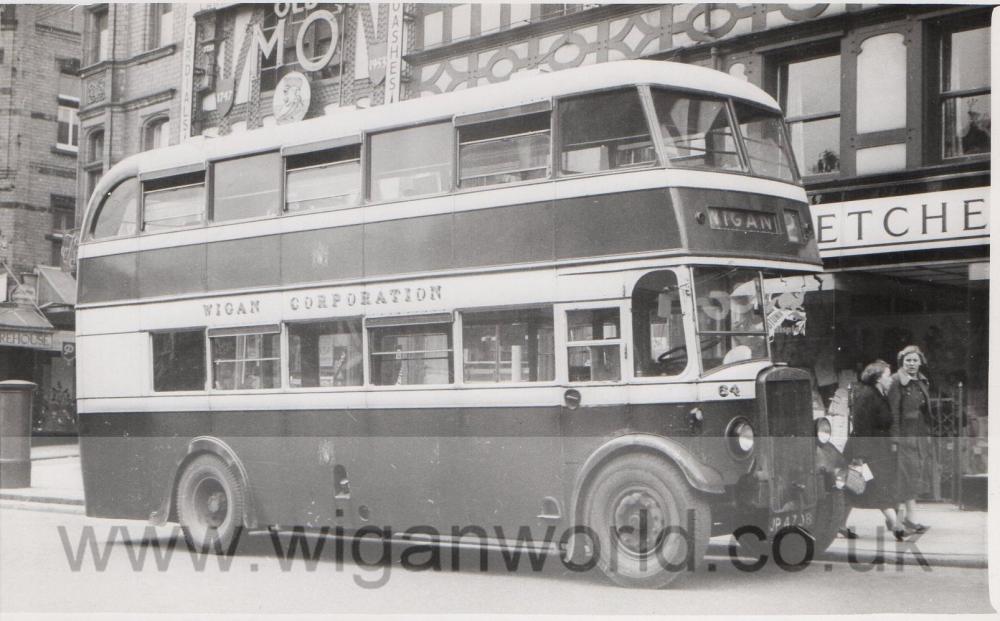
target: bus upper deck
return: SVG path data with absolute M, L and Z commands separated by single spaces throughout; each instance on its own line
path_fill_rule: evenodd
M 478 270 L 501 266 L 555 265 L 610 258 L 694 254 L 786 260 L 792 269 L 814 269 L 820 264 L 803 191 L 799 186 L 780 111 L 772 98 L 746 83 L 700 67 L 649 61 L 627 61 L 545 75 L 367 110 L 354 111 L 220 139 L 206 139 L 134 156 L 113 167 L 97 186 L 85 219 L 80 251 L 80 301 L 82 305 L 246 289 Z M 234 254 L 253 255 L 269 269 L 238 270 L 213 283 L 212 274 L 224 274 L 219 262 Z

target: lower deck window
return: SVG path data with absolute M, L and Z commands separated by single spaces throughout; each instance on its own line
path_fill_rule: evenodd
M 205 338 L 203 330 L 173 331 L 152 334 L 153 364 L 153 391 L 158 392 L 205 390 Z
M 295 324 L 288 324 L 289 361 L 289 385 L 294 388 L 360 386 L 363 382 L 361 319 Z
M 552 310 L 548 308 L 487 313 L 463 313 L 463 363 L 464 381 L 468 383 L 490 382 L 494 383 L 550 381 L 554 380 L 553 329 Z
M 453 381 L 451 324 L 408 325 L 370 328 L 371 384 L 376 385 L 400 385 L 447 384 Z
M 280 387 L 280 337 L 277 327 L 268 328 L 253 332 L 245 331 L 229 335 L 223 331 L 210 335 L 213 378 L 213 387 L 218 390 L 272 389 Z
M 621 379 L 621 337 L 619 308 L 604 308 L 567 311 L 567 347 L 569 378 L 570 382 L 603 381 L 616 381 Z

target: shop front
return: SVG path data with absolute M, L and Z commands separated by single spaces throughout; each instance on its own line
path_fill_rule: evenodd
M 847 396 L 861 369 L 874 359 L 884 359 L 896 368 L 896 353 L 908 344 L 918 345 L 929 359 L 925 371 L 931 382 L 931 434 L 936 437 L 933 458 L 927 464 L 925 499 L 961 499 L 961 477 L 986 473 L 988 338 L 989 187 L 970 188 L 812 205 L 814 224 L 825 266 L 825 274 L 767 283 L 771 311 L 797 312 L 802 316 L 795 330 L 776 330 L 773 346 L 777 355 L 789 363 L 811 369 L 826 409 L 845 431 L 847 408 Z

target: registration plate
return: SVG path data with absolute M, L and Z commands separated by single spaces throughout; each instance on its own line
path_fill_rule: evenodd
M 768 534 L 773 534 L 785 528 L 790 527 L 799 526 L 808 529 L 812 527 L 814 520 L 814 514 L 811 512 L 791 512 L 775 514 L 770 517 L 768 523 Z

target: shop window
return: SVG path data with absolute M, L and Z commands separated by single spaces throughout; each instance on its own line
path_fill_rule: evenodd
M 78 102 L 60 96 L 57 111 L 57 147 L 74 152 L 78 151 L 80 126 L 78 116 Z
M 548 177 L 549 166 L 550 136 L 550 112 L 546 112 L 459 127 L 459 187 L 466 188 L 517 182 Z
M 256 327 L 210 330 L 209 334 L 211 345 L 211 354 L 213 387 L 217 390 L 239 390 L 272 389 L 280 387 L 280 332 L 278 326 L 262 326 Z
M 634 346 L 634 368 L 637 377 L 677 375 L 685 369 L 688 363 L 683 314 L 676 274 L 668 269 L 644 275 L 637 284 L 632 294 L 632 315 Z
M 655 164 L 656 159 L 645 115 L 636 89 L 627 89 L 564 99 L 559 102 L 559 115 L 561 146 L 560 152 L 561 170 L 563 174 L 587 173 L 615 169 L 649 166 Z
M 452 324 L 449 316 L 447 323 L 436 317 L 389 320 L 390 325 L 380 324 L 373 320 L 369 321 L 369 338 L 371 377 L 371 384 L 384 386 L 399 385 L 446 384 L 453 383 L 452 340 Z M 412 322 L 400 325 L 400 321 Z
M 553 315 L 551 307 L 546 308 L 474 313 L 463 313 L 462 320 L 463 371 L 465 383 L 509 383 L 552 381 L 554 377 Z
M 288 324 L 289 385 L 294 388 L 359 386 L 363 384 L 362 328 L 360 318 L 346 320 Z
M 149 49 L 154 49 L 168 45 L 173 42 L 173 15 L 171 3 L 149 3 L 149 24 L 148 28 L 149 36 Z
M 942 33 L 940 41 L 940 97 L 939 101 L 941 124 L 940 133 L 943 158 L 949 158 L 990 153 L 991 136 L 990 87 L 990 37 L 989 26 L 969 29 L 948 29 Z
M 621 333 L 620 312 L 618 308 L 602 308 L 598 309 L 576 310 L 567 311 L 567 350 L 569 381 L 574 382 L 605 381 L 617 381 L 621 379 Z
M 276 214 L 279 206 L 281 157 L 278 151 L 216 162 L 213 166 L 212 185 L 212 221 L 217 222 L 253 218 Z
M 159 117 L 146 124 L 143 130 L 143 150 L 148 150 L 160 148 L 168 146 L 169 142 L 170 122 L 168 117 Z
M 666 156 L 671 166 L 689 168 L 708 168 L 726 170 L 743 170 L 725 100 L 716 98 L 691 95 L 654 88 L 653 97 L 659 128 L 666 150 Z
M 200 391 L 205 389 L 205 334 L 203 329 L 166 332 L 152 334 L 153 369 L 153 391 L 158 392 L 183 391 Z
M 454 128 L 451 122 L 409 128 L 378 134 L 371 137 L 371 195 L 373 200 L 379 201 L 403 199 L 449 191 L 451 186 L 452 154 L 454 150 Z
M 121 183 L 108 193 L 103 202 L 96 211 L 90 230 L 90 239 L 101 239 L 134 235 L 136 230 L 139 184 L 138 179 L 132 178 Z
M 327 209 L 340 209 L 360 205 L 362 179 L 360 159 L 360 144 L 355 144 L 337 148 L 289 156 L 286 160 L 286 211 L 293 212 Z
M 143 187 L 143 221 L 142 230 L 147 233 L 166 231 L 202 224 L 205 220 L 205 180 L 204 170 L 199 172 L 175 176 L 144 182 Z
M 91 14 L 91 25 L 89 46 L 90 46 L 89 58 L 90 64 L 96 63 L 109 59 L 111 55 L 110 42 L 109 20 L 108 7 L 103 8 L 95 11 Z
M 839 172 L 840 168 L 841 84 L 841 58 L 839 53 L 811 58 L 784 62 L 778 66 L 777 97 L 785 112 L 791 138 L 793 152 L 802 175 L 810 175 Z

